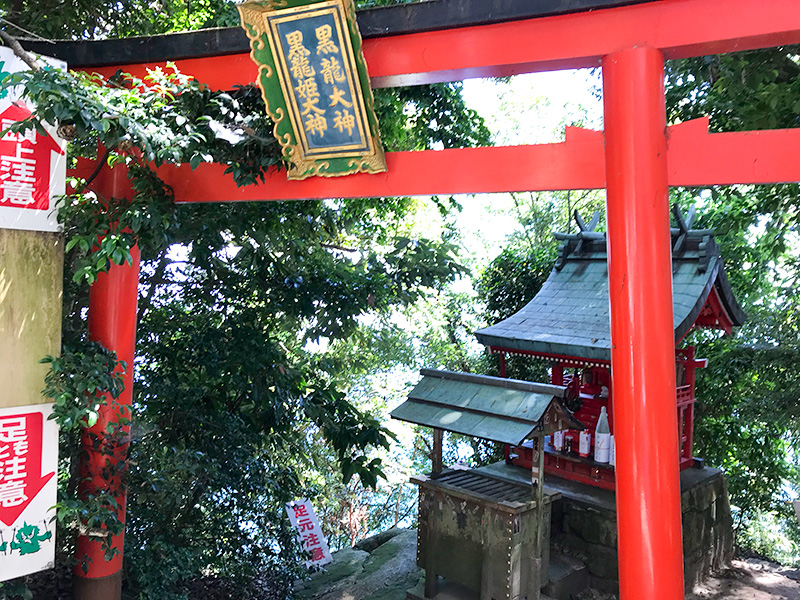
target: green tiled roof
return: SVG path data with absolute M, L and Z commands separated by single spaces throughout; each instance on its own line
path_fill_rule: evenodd
M 422 370 L 423 377 L 409 395 L 408 400 L 390 413 L 393 418 L 413 423 L 507 444 L 518 444 L 532 435 L 535 431 L 555 429 L 555 421 L 561 419 L 566 427 L 584 428 L 560 403 L 565 387 L 526 382 L 517 380 L 445 371 Z
M 604 235 L 592 232 L 581 239 L 581 234 L 566 237 L 558 263 L 537 295 L 522 309 L 505 320 L 476 332 L 477 339 L 484 345 L 515 350 L 580 358 L 590 360 L 610 361 L 610 324 L 608 290 L 608 269 Z M 736 302 L 725 274 L 718 247 L 709 231 L 688 231 L 676 245 L 681 249 L 673 254 L 673 317 L 676 342 L 692 328 L 713 287 L 734 326 L 742 324 L 746 317 Z M 673 240 L 680 237 L 680 231 L 674 230 Z

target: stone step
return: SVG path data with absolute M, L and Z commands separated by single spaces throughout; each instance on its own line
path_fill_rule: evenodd
M 573 596 L 583 591 L 589 584 L 589 572 L 585 564 L 578 559 L 551 551 L 548 573 L 549 581 L 543 588 L 543 592 L 553 600 L 571 600 Z
M 415 587 L 407 591 L 406 600 L 475 600 L 479 600 L 479 593 L 466 587 L 454 582 L 450 582 L 439 578 L 437 582 L 436 593 L 433 599 L 427 598 L 424 593 L 424 580 L 419 582 Z
M 437 592 L 432 600 L 478 600 L 480 595 L 476 592 L 458 584 L 440 579 L 437 588 Z M 406 596 L 406 600 L 431 600 L 424 596 L 424 586 L 422 581 L 413 588 L 407 591 Z M 541 593 L 538 600 L 558 600 L 542 593 Z

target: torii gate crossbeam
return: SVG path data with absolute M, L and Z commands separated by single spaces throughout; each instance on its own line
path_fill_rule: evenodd
M 569 130 L 564 144 L 390 154 L 388 174 L 287 182 L 278 173 L 268 184 L 238 191 L 221 177 L 222 168 L 209 164 L 190 174 L 183 166 L 162 171 L 181 202 L 372 196 L 607 187 L 609 263 L 613 381 L 617 419 L 617 500 L 621 598 L 675 600 L 683 596 L 677 425 L 674 420 L 674 380 L 669 239 L 668 186 L 800 181 L 799 130 L 716 134 L 707 134 L 707 123 L 692 122 L 667 129 L 664 115 L 663 64 L 668 59 L 800 43 L 800 8 L 795 0 L 774 0 L 756 5 L 748 0 L 665 0 L 581 13 L 368 39 L 363 46 L 375 87 L 381 87 L 579 67 L 603 66 L 605 134 Z M 218 89 L 254 81 L 256 70 L 246 53 L 175 61 L 181 70 Z M 122 314 L 136 309 L 112 303 L 112 292 L 95 294 L 89 308 L 95 322 L 122 323 Z M 127 281 L 127 293 L 135 297 L 135 285 L 119 275 L 134 268 L 114 265 L 105 277 Z M 90 571 L 87 578 L 114 578 L 122 557 L 116 563 Z M 107 66 L 97 70 L 109 74 L 119 67 L 140 76 L 151 63 Z M 117 169 L 111 176 L 97 178 L 96 186 L 111 189 L 122 180 Z M 133 365 L 133 352 L 113 346 L 122 359 Z
M 660 49 L 667 60 L 800 43 L 800 10 L 794 0 L 774 0 L 756 5 L 750 0 L 660 0 L 615 8 L 516 21 L 364 39 L 363 47 L 373 88 L 459 80 L 477 77 L 498 77 L 538 71 L 599 67 L 604 56 L 631 47 L 648 46 Z M 181 72 L 193 75 L 213 89 L 227 89 L 256 80 L 257 68 L 250 58 L 249 49 L 240 53 L 174 60 Z M 145 76 L 147 67 L 165 64 L 166 58 L 143 62 L 132 60 L 104 66 L 92 66 L 87 69 L 110 76 L 120 67 L 137 76 Z
M 240 187 L 224 173 L 225 165 L 202 163 L 193 172 L 189 165 L 165 165 L 157 169 L 159 176 L 174 189 L 176 203 L 189 203 L 274 200 L 411 196 L 425 195 L 599 189 L 606 188 L 606 158 L 603 132 L 567 127 L 565 142 L 549 144 L 386 153 L 388 171 L 377 175 L 359 174 L 336 178 L 311 178 L 300 181 L 288 181 L 283 171 L 273 170 L 267 174 L 265 183 Z M 798 176 L 797 157 L 800 153 L 800 129 L 715 133 L 708 133 L 708 118 L 703 118 L 667 127 L 668 185 L 673 186 L 690 186 L 770 183 L 795 180 Z M 96 168 L 92 161 L 82 160 L 74 174 L 86 177 Z M 111 173 L 99 174 L 94 185 L 104 187 Z M 121 165 L 114 168 L 117 177 L 125 167 Z

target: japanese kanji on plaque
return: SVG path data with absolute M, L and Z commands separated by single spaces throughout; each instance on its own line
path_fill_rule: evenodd
M 54 128 L 46 127 L 47 134 L 43 135 L 32 129 L 22 134 L 8 132 L 0 138 L 0 228 L 42 231 L 59 231 L 53 198 L 65 194 L 66 167 L 65 142 L 56 136 Z M 31 116 L 32 108 L 16 89 L 0 91 L 0 126 L 0 133 L 10 126 Z M 14 72 L 28 70 L 27 66 L 8 47 L 0 47 L 0 81 Z M 66 64 L 54 59 L 43 58 L 49 67 L 66 69 Z
M 55 525 L 51 520 L 54 516 L 53 508 L 56 502 L 56 484 L 58 429 L 54 421 L 47 419 L 53 409 L 49 403 L 41 405 L 0 409 L 0 582 L 53 567 L 55 552 Z
M 268 114 L 275 123 L 274 133 L 282 147 L 284 158 L 290 162 L 288 179 L 304 179 L 312 175 L 335 176 L 361 172 L 374 173 L 386 171 L 385 157 L 379 138 L 368 74 L 361 50 L 361 38 L 357 28 L 352 0 L 331 0 L 310 2 L 306 0 L 269 0 L 248 2 L 238 6 L 243 27 L 251 41 L 251 57 L 259 66 L 259 81 Z
M 328 545 L 310 501 L 305 499 L 286 503 L 286 510 L 291 524 L 296 531 L 303 545 L 303 549 L 310 553 L 310 557 L 306 562 L 306 566 L 322 566 L 332 561 Z

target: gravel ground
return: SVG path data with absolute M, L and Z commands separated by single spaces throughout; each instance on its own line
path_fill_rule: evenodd
M 800 569 L 793 569 L 765 561 L 754 559 L 734 560 L 731 567 L 693 589 L 693 594 L 687 596 L 687 600 L 800 600 Z
M 419 579 L 419 572 L 414 563 L 414 531 L 395 530 L 376 537 L 376 544 L 342 552 L 339 557 L 338 568 L 317 576 L 298 588 L 296 597 L 309 600 L 404 600 L 406 591 Z M 800 570 L 753 558 L 734 560 L 731 566 L 695 588 L 685 600 L 800 600 Z M 190 587 L 190 600 L 281 600 L 284 596 L 283 591 L 267 578 L 254 582 L 243 592 L 235 592 L 231 581 L 223 579 L 206 578 L 194 582 Z M 27 578 L 36 600 L 71 600 L 71 574 L 69 568 L 62 566 Z M 575 600 L 616 600 L 614 596 L 586 590 Z
M 693 593 L 686 595 L 686 600 L 800 600 L 800 569 L 794 569 L 765 561 L 751 558 L 742 560 L 738 559 L 733 560 L 731 567 L 719 573 L 694 589 Z M 616 600 L 616 596 L 602 593 L 589 589 L 579 595 L 575 600 Z

